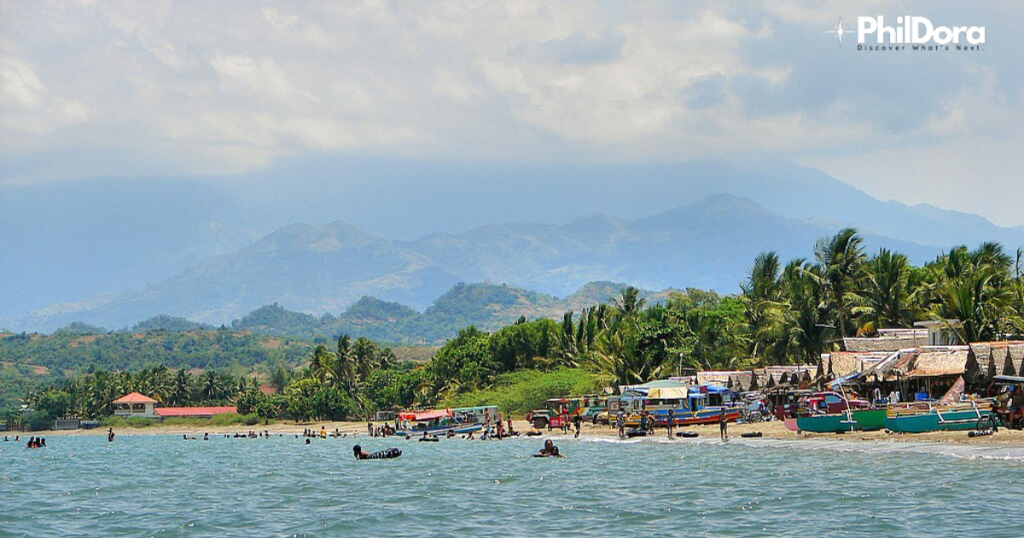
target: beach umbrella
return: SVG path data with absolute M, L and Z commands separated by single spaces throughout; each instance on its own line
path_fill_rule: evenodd
M 768 380 L 766 384 L 766 388 L 770 389 L 776 385 L 776 383 L 773 375 L 770 375 Z
M 779 384 L 784 384 L 789 382 L 789 376 L 787 372 L 783 372 L 782 376 L 780 377 Z
M 758 379 L 756 373 L 751 372 L 751 377 L 750 384 L 747 389 L 749 391 L 755 391 L 759 389 Z

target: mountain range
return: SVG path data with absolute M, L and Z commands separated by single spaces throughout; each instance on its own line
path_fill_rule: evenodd
M 17 330 L 51 330 L 76 320 L 108 327 L 123 327 L 165 313 L 220 326 L 261 306 L 276 303 L 287 309 L 316 314 L 340 312 L 366 296 L 423 310 L 459 282 L 490 282 L 524 288 L 563 298 L 591 281 L 621 281 L 649 289 L 696 287 L 732 293 L 759 252 L 773 249 L 784 259 L 810 256 L 815 241 L 849 224 L 861 229 L 870 251 L 883 247 L 903 252 L 918 264 L 955 245 L 997 241 L 1012 249 L 1024 243 L 1024 228 L 999 228 L 982 217 L 927 207 L 879 201 L 823 173 L 787 163 L 694 163 L 638 167 L 484 168 L 426 165 L 421 169 L 376 166 L 362 161 L 332 170 L 337 181 L 325 181 L 329 166 L 315 160 L 246 178 L 225 180 L 109 180 L 0 189 L 0 281 L 2 326 Z M 287 196 L 273 196 L 272 177 L 292 176 Z M 341 214 L 346 220 L 321 225 L 293 223 Z

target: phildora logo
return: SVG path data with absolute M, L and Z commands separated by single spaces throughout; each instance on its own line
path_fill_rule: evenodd
M 979 51 L 986 41 L 985 26 L 935 26 L 928 18 L 915 16 L 902 16 L 896 18 L 896 26 L 886 26 L 883 15 L 876 17 L 857 17 L 857 50 L 875 51 L 934 50 Z M 825 32 L 836 37 L 841 47 L 845 35 L 854 33 L 840 19 L 834 29 Z M 876 44 L 868 44 L 868 36 L 875 35 Z

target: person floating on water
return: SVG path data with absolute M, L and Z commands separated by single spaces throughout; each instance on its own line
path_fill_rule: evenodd
M 727 426 L 727 416 L 726 409 L 723 407 L 720 412 L 719 418 L 720 426 L 720 436 L 723 441 L 728 441 Z
M 552 440 L 549 439 L 544 442 L 544 448 L 537 453 L 534 457 L 557 457 L 562 458 L 566 456 L 561 455 L 558 448 L 554 444 Z
M 360 445 L 355 445 L 353 448 L 354 457 L 358 460 L 362 460 L 370 458 L 370 454 L 362 451 Z

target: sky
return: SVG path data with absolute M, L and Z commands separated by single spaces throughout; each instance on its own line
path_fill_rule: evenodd
M 1024 163 L 1024 10 L 1012 1 L 806 2 L 775 0 L 740 2 L 491 2 L 200 2 L 63 2 L 6 0 L 0 4 L 0 186 L 97 177 L 190 177 L 246 174 L 306 155 L 366 156 L 395 161 L 426 159 L 464 163 L 642 163 L 771 156 L 815 167 L 878 197 L 977 213 L 1000 225 L 1024 225 L 1024 191 L 1017 180 Z M 884 16 L 887 24 L 904 15 L 926 17 L 937 26 L 985 26 L 987 42 L 977 51 L 858 51 L 854 34 L 841 43 L 830 33 L 839 21 L 855 27 L 858 16 Z

